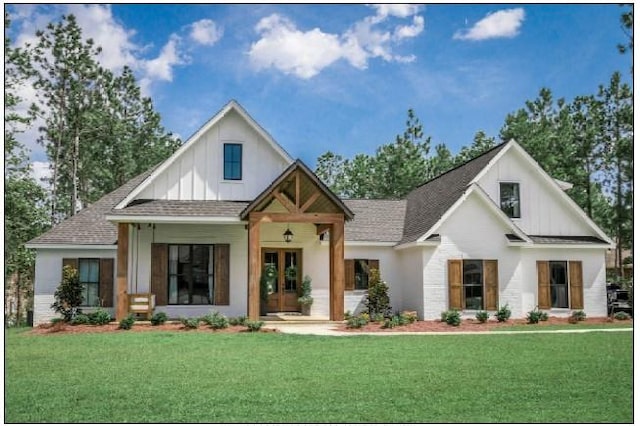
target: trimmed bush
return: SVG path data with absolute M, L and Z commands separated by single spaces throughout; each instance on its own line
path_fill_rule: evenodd
M 242 325 L 240 326 L 245 326 L 248 318 L 245 316 L 241 316 L 237 317 L 233 317 L 229 318 L 229 324 L 233 326 Z
M 381 314 L 385 317 L 391 316 L 391 310 L 390 301 L 388 293 L 389 287 L 381 278 L 378 269 L 371 269 L 369 273 L 369 285 L 367 295 L 364 303 L 368 310 L 370 318 L 375 318 L 375 314 Z
M 54 294 L 55 301 L 51 306 L 54 311 L 62 315 L 66 322 L 71 322 L 75 316 L 81 312 L 80 306 L 83 301 L 83 290 L 84 286 L 80 283 L 78 271 L 70 266 L 67 265 L 63 267 L 63 277 L 62 281 L 57 288 Z
M 540 321 L 548 321 L 549 317 L 547 313 L 545 312 L 541 312 L 540 315 Z
M 629 320 L 631 317 L 628 313 L 623 311 L 619 311 L 614 314 L 614 318 L 617 320 Z
M 393 328 L 397 326 L 402 325 L 400 319 L 400 317 L 396 315 L 391 318 L 387 318 L 385 319 L 383 325 L 380 327 L 385 329 L 388 328 Z
M 581 310 L 577 310 L 579 311 L 573 311 L 571 315 L 571 317 L 575 319 L 577 321 L 584 321 L 586 318 L 587 317 L 585 312 Z
M 168 318 L 165 312 L 156 312 L 152 317 L 150 321 L 153 326 L 161 325 L 165 323 L 166 322 Z
M 71 321 L 72 326 L 73 325 L 85 325 L 90 323 L 90 317 L 84 314 L 77 314 Z
M 346 322 L 346 327 L 349 328 L 361 328 L 366 325 L 369 321 L 369 319 L 368 314 L 362 313 L 362 314 L 355 316 L 351 316 Z
M 501 306 L 499 310 L 497 311 L 495 315 L 499 323 L 500 322 L 505 322 L 509 319 L 511 315 L 511 311 L 508 307 L 508 304 L 504 304 L 506 305 Z
M 56 317 L 57 318 L 52 318 L 50 321 L 51 324 L 54 325 L 59 323 L 63 323 L 65 322 L 64 318 Z
M 378 323 L 386 321 L 385 320 L 385 316 L 381 313 L 376 313 L 373 317 L 373 322 L 378 322 Z
M 488 321 L 489 317 L 489 313 L 486 311 L 478 311 L 476 314 L 476 319 L 481 323 L 485 323 Z
M 264 324 L 264 322 L 262 321 L 253 321 L 249 320 L 245 322 L 245 325 L 250 332 L 256 332 L 260 330 Z
M 541 319 L 543 312 L 538 310 L 537 308 L 533 310 L 528 312 L 526 317 L 528 325 L 529 324 L 537 324 Z
M 184 318 L 184 317 L 180 319 L 180 320 L 184 327 L 188 329 L 197 329 L 201 320 L 198 318 Z
M 127 330 L 131 329 L 133 325 L 135 322 L 135 317 L 133 314 L 129 314 L 128 316 L 122 319 L 119 323 L 119 329 Z
M 459 326 L 461 322 L 461 318 L 460 313 L 458 310 L 453 309 L 441 313 L 441 322 L 445 322 L 449 325 L 454 326 Z
M 418 320 L 418 316 L 416 311 L 403 311 L 400 315 L 400 316 L 405 318 L 408 322 L 408 324 L 410 324 L 415 322 Z
M 223 329 L 229 327 L 229 322 L 227 318 L 223 314 L 213 311 L 208 314 L 200 319 L 200 320 L 214 329 Z
M 90 324 L 95 325 L 103 325 L 108 324 L 111 320 L 111 315 L 105 310 L 99 307 L 95 312 L 88 314 Z

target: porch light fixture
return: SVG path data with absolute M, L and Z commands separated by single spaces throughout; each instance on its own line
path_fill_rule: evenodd
M 289 244 L 292 240 L 294 235 L 292 231 L 289 229 L 289 225 L 286 230 L 283 234 L 284 241 Z

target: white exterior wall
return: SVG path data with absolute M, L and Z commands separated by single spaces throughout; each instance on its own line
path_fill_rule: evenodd
M 288 162 L 235 111 L 231 110 L 221 120 L 202 135 L 200 139 L 193 141 L 171 165 L 154 179 L 136 198 L 141 199 L 185 200 L 238 200 L 242 201 L 253 200 L 276 178 L 287 168 Z M 225 143 L 242 143 L 242 181 L 224 181 L 223 176 L 223 147 Z
M 443 311 L 449 309 L 448 281 L 447 260 L 452 259 L 467 259 L 498 260 L 498 275 L 499 285 L 498 306 L 508 303 L 514 317 L 522 316 L 521 290 L 522 286 L 522 274 L 520 266 L 520 248 L 508 246 L 505 234 L 512 232 L 495 214 L 488 210 L 478 194 L 472 193 L 467 199 L 449 218 L 440 228 L 441 242 L 435 249 L 425 248 L 423 252 L 423 263 L 424 319 L 438 319 Z
M 584 311 L 588 317 L 602 317 L 607 315 L 606 278 L 604 256 L 605 258 L 605 249 L 540 248 L 538 249 L 522 249 L 522 266 L 523 276 L 527 278 L 523 281 L 522 292 L 522 302 L 524 315 L 537 306 L 537 296 L 538 290 L 536 261 L 582 261 L 583 277 L 583 291 Z M 573 309 L 551 309 L 548 313 L 552 316 L 569 316 Z
M 401 302 L 399 306 L 401 310 L 412 310 L 417 312 L 420 319 L 424 319 L 425 315 L 425 305 L 424 286 L 425 280 L 424 275 L 426 271 L 423 267 L 426 257 L 433 253 L 433 249 L 429 248 L 414 247 L 397 252 L 398 264 L 398 275 L 401 282 Z
M 60 249 L 37 249 L 36 253 L 34 295 L 34 325 L 49 322 L 52 318 L 60 316 L 50 308 L 51 304 L 55 302 L 54 294 L 62 279 L 62 262 L 63 258 L 114 258 L 114 305 L 115 303 L 115 267 L 116 250 L 115 246 L 107 249 L 72 249 L 68 250 Z M 104 308 L 114 316 L 114 308 Z M 93 308 L 82 308 L 86 312 L 91 312 Z
M 379 263 L 381 279 L 386 282 L 389 288 L 389 295 L 392 312 L 403 309 L 402 292 L 403 281 L 401 277 L 401 269 L 399 266 L 399 255 L 392 247 L 376 246 L 368 246 L 346 245 L 344 259 L 378 259 Z M 367 292 L 366 290 L 345 291 L 344 310 L 355 314 L 366 310 L 364 303 Z
M 550 189 L 540 174 L 513 149 L 509 149 L 478 182 L 479 186 L 486 192 L 496 205 L 500 207 L 500 182 L 512 182 L 519 183 L 520 189 L 521 218 L 512 220 L 525 233 L 531 235 L 593 235 L 593 231 L 576 212 L 572 210 L 560 194 Z

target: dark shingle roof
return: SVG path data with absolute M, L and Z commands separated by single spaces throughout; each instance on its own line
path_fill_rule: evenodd
M 405 213 L 406 200 L 365 200 L 348 199 L 343 201 L 349 209 L 355 214 L 352 220 L 345 223 L 345 241 L 351 241 L 398 242 L 402 236 Z
M 529 235 L 534 244 L 608 244 L 607 242 L 599 238 L 591 236 L 559 236 L 537 235 Z
M 105 219 L 106 215 L 136 187 L 153 172 L 155 167 L 132 179 L 119 188 L 104 196 L 93 204 L 83 209 L 75 215 L 58 224 L 45 233 L 28 242 L 29 244 L 99 245 L 115 244 L 117 240 L 117 229 L 115 225 Z
M 110 214 L 114 215 L 151 216 L 177 216 L 181 215 L 190 216 L 202 216 L 221 217 L 238 216 L 249 203 L 245 201 L 221 201 L 217 200 L 199 201 L 157 200 L 138 200 L 123 209 L 112 209 Z
M 481 155 L 457 167 L 446 172 L 415 189 L 407 197 L 407 203 L 403 234 L 400 244 L 411 242 L 415 241 L 427 232 L 462 195 L 473 178 L 490 162 L 493 157 L 499 153 L 505 144 L 503 143 L 495 147 Z

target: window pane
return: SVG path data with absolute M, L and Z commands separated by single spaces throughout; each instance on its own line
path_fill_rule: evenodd
M 99 291 L 99 285 L 96 283 L 92 283 L 90 284 L 86 284 L 87 292 L 87 298 L 85 301 L 85 305 L 88 306 L 99 306 L 99 297 L 98 293 Z
M 177 278 L 176 276 L 175 276 L 171 276 L 169 280 L 169 304 L 177 304 L 178 302 Z
M 94 283 L 98 283 L 99 281 L 99 261 L 96 259 L 94 259 L 89 261 L 89 273 L 88 282 Z
M 550 273 L 550 280 L 551 306 L 557 308 L 568 308 L 568 291 L 567 268 L 566 262 L 562 261 L 549 261 Z
M 518 183 L 500 183 L 500 204 L 501 208 L 509 218 L 520 218 L 520 208 L 519 185 Z
M 178 246 L 173 246 L 173 245 L 169 247 L 169 273 L 172 274 L 177 274 L 178 268 Z
M 205 274 L 196 274 L 193 278 L 192 304 L 210 304 L 211 300 L 209 290 L 209 276 Z
M 233 180 L 238 180 L 242 179 L 242 145 L 238 144 L 224 144 L 224 179 Z
M 89 265 L 84 259 L 80 259 L 79 262 L 79 278 L 80 282 L 88 282 L 89 280 Z
M 369 281 L 368 270 L 369 272 L 368 261 L 365 259 L 356 259 L 354 263 L 355 268 L 355 278 L 354 289 L 368 289 Z
M 463 260 L 463 272 L 464 304 L 465 309 L 474 310 L 478 310 L 483 309 L 483 260 Z

